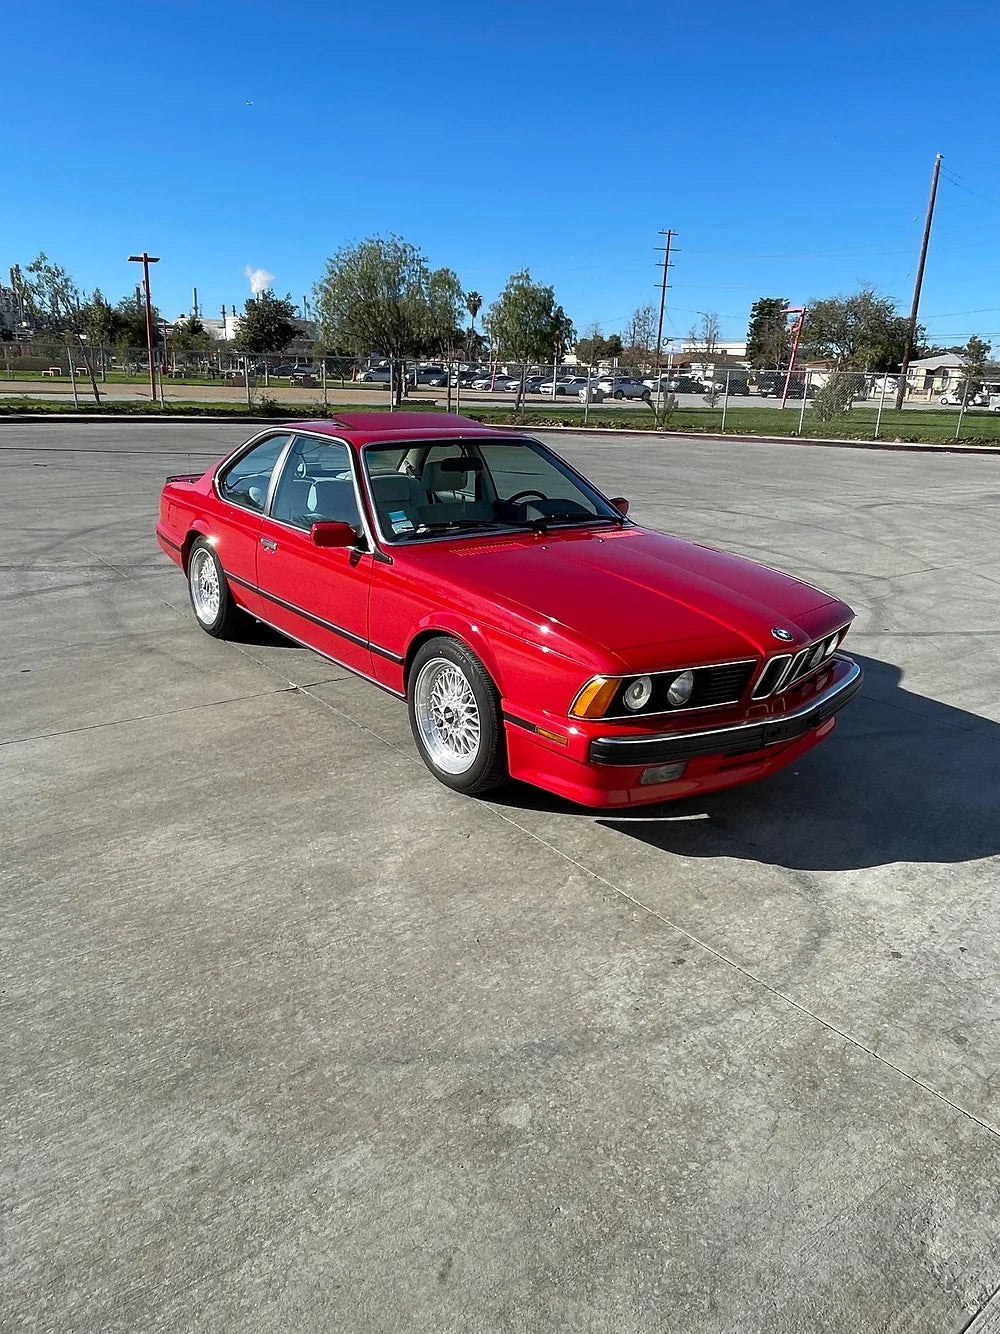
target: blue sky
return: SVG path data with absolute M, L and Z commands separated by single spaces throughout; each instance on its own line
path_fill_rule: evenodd
M 137 279 L 127 254 L 145 248 L 161 257 L 152 283 L 156 303 L 168 318 L 189 310 L 193 284 L 208 316 L 247 297 L 246 266 L 272 272 L 276 291 L 302 301 L 339 245 L 377 233 L 401 234 L 491 302 L 517 268 L 551 285 L 580 330 L 595 320 L 611 333 L 641 304 L 657 302 L 657 230 L 678 232 L 665 333 L 682 337 L 703 311 L 719 312 L 724 338 L 745 337 L 749 306 L 758 295 L 783 295 L 795 303 L 851 291 L 867 280 L 908 310 L 934 154 L 945 161 L 920 314 L 932 336 L 945 343 L 984 333 L 1000 348 L 1000 164 L 996 151 L 1000 14 L 995 4 L 972 0 L 954 11 L 926 3 L 735 6 L 680 7 L 634 3 L 569 5 L 381 4 L 89 0 L 88 4 L 0 0 L 5 57 L 4 205 L 0 214 L 0 266 L 28 262 L 41 249 L 68 268 L 80 284 L 117 300 Z

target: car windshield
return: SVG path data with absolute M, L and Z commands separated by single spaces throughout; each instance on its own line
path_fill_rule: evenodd
M 623 516 L 566 465 L 537 441 L 522 439 L 503 440 L 460 440 L 365 446 L 362 455 L 381 536 L 389 543 L 412 542 L 463 531 L 534 529 L 544 531 L 553 526 L 624 522 Z

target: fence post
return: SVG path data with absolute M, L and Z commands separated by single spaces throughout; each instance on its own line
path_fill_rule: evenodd
M 13 379 L 8 348 L 6 343 L 4 343 L 4 354 L 5 372 L 6 370 L 8 380 Z
M 252 410 L 252 401 L 250 377 L 250 367 L 249 356 L 244 356 L 244 374 L 247 406 L 248 410 Z
M 75 408 L 79 409 L 79 402 L 75 372 L 73 350 L 72 346 L 67 344 L 66 351 L 69 374 L 71 381 L 74 404 Z
M 887 379 L 884 373 L 882 379 L 881 391 L 875 426 L 874 440 L 878 440 L 880 433 L 881 420 L 884 406 L 887 384 Z
M 802 394 L 802 400 L 798 428 L 798 435 L 802 438 L 804 426 L 804 417 L 810 380 L 811 371 L 806 370 L 804 374 Z
M 327 370 L 327 359 L 324 354 L 321 361 L 321 375 L 323 399 L 324 411 L 328 408 Z
M 956 441 L 959 439 L 962 422 L 966 407 L 971 381 L 967 373 L 964 383 L 964 390 L 954 437 Z
M 725 433 L 726 420 L 729 394 L 731 370 L 727 370 L 725 382 L 720 433 Z

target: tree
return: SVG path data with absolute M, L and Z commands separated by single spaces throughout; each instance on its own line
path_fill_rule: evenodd
M 114 339 L 115 344 L 124 349 L 146 349 L 147 345 L 146 310 L 145 301 L 137 289 L 135 294 L 121 299 L 115 307 L 117 330 Z M 152 306 L 153 334 L 153 344 L 155 348 L 159 341 L 158 331 L 160 327 L 159 312 L 157 306 Z
M 476 291 L 469 291 L 464 297 L 466 308 L 470 315 L 472 332 L 475 333 L 475 321 L 479 311 L 482 306 L 482 296 Z
M 561 306 L 555 302 L 554 288 L 531 282 L 530 271 L 526 269 L 510 276 L 502 293 L 489 309 L 489 325 L 498 353 L 523 366 L 514 410 L 519 413 L 523 396 L 525 363 L 560 358 L 574 337 L 573 324 Z
M 991 349 L 991 343 L 973 334 L 959 352 L 965 358 L 965 366 L 959 391 L 964 400 L 982 388 L 986 362 Z
M 264 354 L 282 352 L 297 334 L 298 326 L 294 322 L 295 308 L 288 293 L 285 298 L 277 298 L 266 288 L 256 297 L 252 296 L 246 299 L 240 330 L 233 342 L 235 347 L 240 352 Z
M 891 299 L 879 296 L 872 287 L 865 285 L 849 296 L 809 302 L 801 346 L 805 355 L 832 361 L 836 369 L 850 369 L 882 372 L 899 370 L 906 345 L 908 320 L 898 314 Z M 918 328 L 916 343 L 923 341 L 923 330 Z
M 652 305 L 647 305 L 635 310 L 626 325 L 622 335 L 623 351 L 625 358 L 637 367 L 648 367 L 654 359 L 658 364 L 660 349 L 654 348 L 656 339 L 657 315 Z
M 580 362 L 588 366 L 595 366 L 604 355 L 607 341 L 603 335 L 600 325 L 596 322 L 587 327 L 582 337 L 578 338 L 575 347 L 577 357 Z
M 342 248 L 328 260 L 323 278 L 314 286 L 315 302 L 321 336 L 329 343 L 349 348 L 355 355 L 366 356 L 376 351 L 393 361 L 392 403 L 396 404 L 403 387 L 403 361 L 440 348 L 442 336 L 459 328 L 462 294 L 456 276 L 448 269 L 430 271 L 423 253 L 402 238 L 391 234 L 387 237 L 375 236 Z
M 199 317 L 193 315 L 186 320 L 180 322 L 174 326 L 170 339 L 171 347 L 179 351 L 206 351 L 215 347 L 215 341 Z
M 698 355 L 704 366 L 714 364 L 719 354 L 718 346 L 720 329 L 719 316 L 715 313 L 702 313 L 702 318 L 698 325 L 692 327 L 689 333 L 689 348 Z
M 41 324 L 49 334 L 59 336 L 62 341 L 76 344 L 87 368 L 96 404 L 101 401 L 92 357 L 89 353 L 81 336 L 86 332 L 84 325 L 84 311 L 92 305 L 64 267 L 50 261 L 43 251 L 25 270 L 31 276 L 26 281 L 28 299 L 35 322 Z
M 81 324 L 92 346 L 104 348 L 113 346 L 118 340 L 122 322 L 119 312 L 104 297 L 99 288 L 95 289 L 89 301 L 81 308 Z
M 747 338 L 746 358 L 751 367 L 777 369 L 787 363 L 790 353 L 790 339 L 787 321 L 784 312 L 788 305 L 787 298 L 761 297 L 751 307 Z

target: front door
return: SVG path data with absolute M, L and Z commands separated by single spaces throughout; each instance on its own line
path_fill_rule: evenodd
M 269 510 L 260 527 L 257 548 L 257 585 L 264 608 L 262 614 L 276 628 L 365 676 L 372 676 L 371 654 L 368 645 L 368 612 L 372 554 L 354 547 L 319 548 L 310 540 L 311 524 L 324 521 L 343 521 L 362 531 L 349 448 L 340 441 L 297 435 L 284 463 Z

